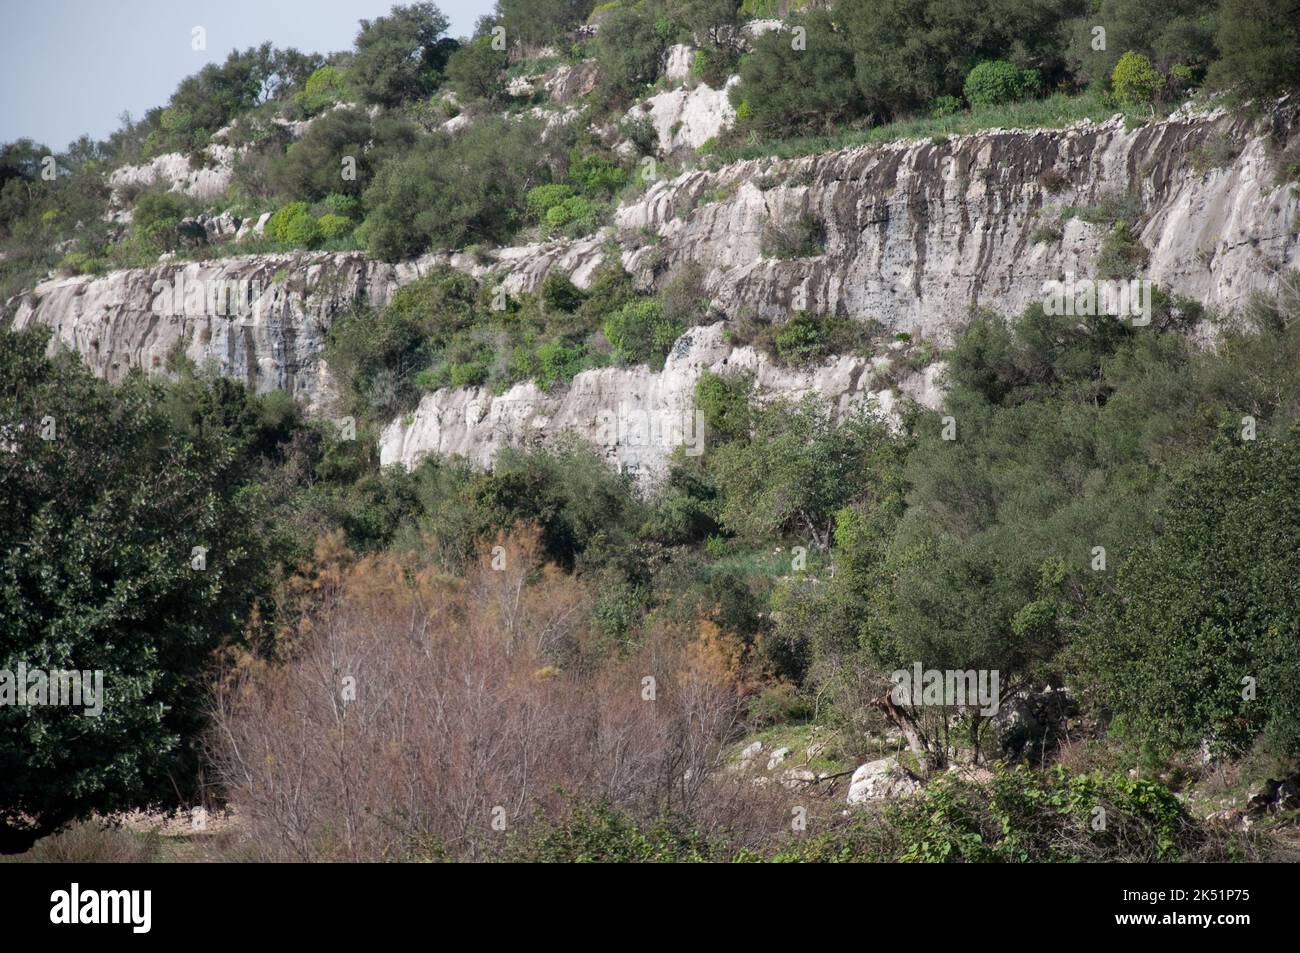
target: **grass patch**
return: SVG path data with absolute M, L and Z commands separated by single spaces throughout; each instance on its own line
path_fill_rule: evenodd
M 755 145 L 718 149 L 712 154 L 723 163 L 769 157 L 791 158 L 868 145 L 882 144 L 911 139 L 938 139 L 945 142 L 942 137 L 968 134 L 992 128 L 1062 128 L 1084 120 L 1105 121 L 1121 111 L 1128 122 L 1140 122 L 1151 118 L 1145 108 L 1126 110 L 1104 101 L 1097 94 L 1085 93 L 1073 96 L 1057 93 L 1047 98 L 972 109 L 944 117 L 924 116 L 900 120 L 867 130 L 847 132 L 839 135 L 785 139 Z
M 729 753 L 729 762 L 738 762 L 745 748 L 756 741 L 762 742 L 762 750 L 752 761 L 753 767 L 765 772 L 769 759 L 776 750 L 784 747 L 791 749 L 783 762 L 773 770 L 777 775 L 789 769 L 806 769 L 818 774 L 836 774 L 856 768 L 857 764 L 840 749 L 837 732 L 829 727 L 810 722 L 776 724 L 750 734 L 736 744 Z M 808 749 L 812 749 L 816 752 L 810 758 Z
M 794 555 L 788 545 L 771 548 L 743 549 L 738 541 L 728 541 L 715 537 L 717 544 L 708 548 L 713 557 L 701 569 L 702 580 L 706 583 L 721 575 L 732 574 L 742 578 L 756 577 L 777 579 L 791 574 Z M 793 545 L 804 545 L 807 550 L 805 572 L 817 576 L 830 565 L 829 555 L 796 541 Z

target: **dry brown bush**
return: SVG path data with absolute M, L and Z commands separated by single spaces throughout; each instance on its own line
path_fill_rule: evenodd
M 589 626 L 589 596 L 580 580 L 543 561 L 536 532 L 515 531 L 461 580 L 410 566 L 391 554 L 357 560 L 327 544 L 317 569 L 299 582 L 309 593 L 299 623 L 281 639 L 281 661 L 237 660 L 215 694 L 211 755 L 225 790 L 268 859 L 374 860 L 434 857 L 482 860 L 505 844 L 499 821 L 513 831 L 575 799 L 607 803 L 643 816 L 665 811 L 689 815 L 705 810 L 705 789 L 740 721 L 744 660 L 741 648 L 705 619 L 691 627 L 651 626 L 639 647 L 616 659 L 593 658 L 583 652 Z M 707 814 L 726 825 L 738 815 L 725 791 L 709 791 Z M 648 677 L 654 678 L 654 700 L 645 699 Z
M 160 855 L 160 840 L 153 834 L 133 832 L 120 825 L 98 818 L 92 818 L 71 825 L 58 833 L 39 840 L 30 851 L 16 859 L 27 862 L 48 863 L 145 863 L 157 861 Z

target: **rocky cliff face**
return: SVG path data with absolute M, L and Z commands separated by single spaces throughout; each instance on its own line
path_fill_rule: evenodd
M 694 385 L 702 372 L 750 372 L 760 393 L 794 399 L 814 394 L 828 401 L 841 416 L 869 403 L 881 413 L 890 413 L 899 392 L 930 406 L 939 405 L 941 365 L 935 364 L 906 377 L 899 388 L 884 383 L 890 357 L 840 356 L 818 367 L 805 370 L 780 367 L 752 347 L 734 347 L 727 339 L 723 321 L 686 332 L 676 343 L 660 373 L 644 367 L 598 369 L 578 374 L 568 388 L 549 395 L 528 381 L 496 397 L 483 388 L 445 389 L 425 396 L 414 414 L 392 422 L 381 434 L 381 461 L 412 466 L 427 454 L 464 456 L 477 465 L 488 466 L 501 447 L 539 445 L 561 433 L 573 434 L 602 450 L 611 465 L 649 485 L 661 477 L 675 448 L 696 456 L 704 450 L 705 428 L 694 407 Z
M 450 259 L 435 256 L 395 266 L 374 261 L 361 254 L 302 254 L 253 256 L 184 264 L 161 263 L 154 268 L 117 271 L 105 276 L 49 280 L 17 302 L 12 323 L 17 330 L 38 323 L 52 328 L 51 349 L 65 348 L 78 352 L 95 373 L 115 383 L 135 367 L 149 372 L 164 369 L 171 357 L 181 355 L 241 381 L 258 392 L 280 389 L 298 396 L 313 409 L 326 410 L 332 391 L 329 374 L 320 357 L 329 323 L 342 310 L 363 299 L 380 307 L 396 288 Z
M 1294 110 L 1277 116 L 1270 131 L 1229 115 L 1181 116 L 1130 131 L 1118 120 L 1060 130 L 1005 131 L 853 149 L 799 159 L 747 161 L 654 183 L 639 199 L 617 210 L 614 227 L 594 237 L 506 248 L 479 258 L 434 255 L 397 265 L 374 262 L 359 254 L 304 254 L 245 257 L 46 282 L 9 306 L 17 327 L 39 322 L 55 329 L 54 345 L 75 349 L 99 374 L 116 381 L 130 367 L 161 368 L 177 349 L 259 389 L 284 388 L 318 409 L 329 404 L 329 375 L 319 356 L 328 322 L 357 297 L 381 306 L 396 287 L 443 263 L 502 281 L 510 291 L 533 289 L 553 267 L 585 286 L 614 238 L 626 266 L 652 285 L 690 261 L 701 264 L 718 314 L 784 317 L 794 310 L 839 314 L 942 341 L 974 305 L 1014 314 L 1041 297 L 1043 281 L 1092 274 L 1110 226 L 1086 222 L 1087 210 L 1132 194 L 1147 260 L 1142 275 L 1213 307 L 1238 307 L 1253 291 L 1274 291 L 1280 268 L 1300 267 L 1300 201 L 1293 186 L 1276 183 L 1273 151 L 1296 132 Z M 486 464 L 499 445 L 574 430 L 597 439 L 598 416 L 626 405 L 674 418 L 702 367 L 750 366 L 771 390 L 796 394 L 815 390 L 838 404 L 874 392 L 868 363 L 848 356 L 806 375 L 779 370 L 748 349 L 731 350 L 717 328 L 697 329 L 680 342 L 660 375 L 641 367 L 584 373 L 564 394 L 547 395 L 526 384 L 496 398 L 472 390 L 428 395 L 410 422 L 395 421 L 384 434 L 384 460 L 410 464 L 423 452 L 458 452 Z M 803 216 L 825 229 L 822 253 L 787 259 L 763 257 L 764 232 Z M 653 471 L 661 467 L 667 450 L 616 445 L 601 440 L 624 467 Z M 217 314 L 202 292 L 190 305 L 173 289 L 223 287 L 254 310 Z M 909 384 L 920 393 L 934 386 L 932 377 Z
M 1294 131 L 1294 119 L 1278 118 L 1278 137 L 1258 134 L 1243 119 L 1214 115 L 1177 118 L 1128 131 L 1119 119 L 1103 124 L 1084 123 L 1066 130 L 993 131 L 936 142 L 914 142 L 849 150 L 788 161 L 750 161 L 654 184 L 641 201 L 620 209 L 616 224 L 625 231 L 649 229 L 658 239 L 627 257 L 631 269 L 667 273 L 690 261 L 705 265 L 716 305 L 728 316 L 748 312 L 778 318 L 798 309 L 879 320 L 887 325 L 941 340 L 974 304 L 1013 314 L 1041 297 L 1043 282 L 1069 274 L 1092 275 L 1109 227 L 1068 215 L 1132 194 L 1140 214 L 1138 238 L 1149 254 L 1141 276 L 1212 307 L 1237 307 L 1255 291 L 1274 291 L 1280 268 L 1300 266 L 1300 202 L 1292 186 L 1277 184 L 1272 149 Z M 825 227 L 824 254 L 785 261 L 762 256 L 764 228 L 808 216 Z M 1053 224 L 1060 225 L 1060 238 L 1043 238 Z M 1232 154 L 1219 168 L 1208 164 Z

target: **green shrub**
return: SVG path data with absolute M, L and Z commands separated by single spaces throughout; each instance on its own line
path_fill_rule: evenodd
M 573 808 L 566 817 L 541 824 L 523 839 L 512 842 L 511 858 L 519 862 L 540 863 L 668 863 L 701 862 L 714 859 L 710 846 L 703 836 L 678 819 L 663 817 L 650 825 L 641 825 L 625 814 L 604 805 L 584 806 Z
M 551 183 L 530 189 L 526 197 L 526 206 L 530 218 L 539 222 L 544 222 L 549 211 L 574 195 L 574 191 L 571 186 L 564 184 Z
M 389 157 L 403 153 L 415 142 L 415 129 L 397 114 L 382 115 L 373 119 L 365 110 L 357 108 L 338 108 L 330 111 L 314 120 L 300 139 L 289 146 L 282 156 L 269 160 L 266 176 L 268 185 L 274 195 L 291 199 L 322 200 L 333 194 L 349 194 L 357 197 Z M 344 161 L 354 166 L 355 178 L 343 179 Z
M 1144 266 L 1148 258 L 1147 250 L 1136 237 L 1127 221 L 1119 221 L 1112 229 L 1105 239 L 1097 261 L 1097 276 L 1103 279 L 1130 279 L 1136 277 L 1138 270 Z
M 750 429 L 750 396 L 753 386 L 753 374 L 745 372 L 738 372 L 720 376 L 705 369 L 697 380 L 694 392 L 695 406 L 703 414 L 711 440 L 724 441 L 748 437 Z
M 265 441 L 268 455 L 280 453 L 279 427 L 268 423 L 238 384 L 223 378 L 190 382 L 178 391 L 136 374 L 116 386 L 94 378 L 80 362 L 48 357 L 49 331 L 0 332 L 0 420 L 6 421 L 0 464 L 0 577 L 7 579 L 0 667 L 12 672 L 20 659 L 33 669 L 86 667 L 103 674 L 102 718 L 60 705 L 0 706 L 0 760 L 4 776 L 0 816 L 0 853 L 11 853 L 76 818 L 193 801 L 207 707 L 204 689 L 220 648 L 243 644 L 257 601 L 269 592 L 273 562 L 290 558 L 271 518 L 255 446 Z M 43 439 L 42 418 L 55 421 L 57 439 Z M 198 572 L 196 547 L 203 547 L 205 565 Z
M 466 362 L 453 363 L 449 370 L 450 387 L 459 388 L 477 386 L 481 385 L 487 381 L 489 373 L 489 366 L 484 361 L 472 361 Z
M 620 128 L 621 134 L 635 145 L 640 155 L 655 155 L 658 150 L 659 141 L 657 131 L 652 121 L 648 117 L 641 116 L 625 119 Z
M 327 214 L 315 221 L 320 238 L 326 241 L 344 237 L 353 231 L 354 223 L 349 218 L 335 214 Z
M 958 97 L 949 95 L 944 95 L 936 98 L 931 107 L 931 115 L 935 118 L 943 118 L 954 115 L 962 110 L 962 102 Z
M 643 299 L 628 303 L 604 322 L 604 332 L 619 359 L 629 364 L 662 360 L 679 336 L 685 331 L 684 327 L 665 318 L 660 303 L 652 299 Z
M 586 299 L 586 294 L 580 289 L 565 275 L 557 269 L 551 269 L 543 281 L 540 290 L 542 300 L 548 310 L 570 313 L 576 311 Z
M 440 38 L 450 24 L 446 17 L 432 2 L 419 2 L 404 6 L 394 6 L 388 15 L 360 21 L 361 29 L 356 38 L 350 74 L 351 80 L 365 102 L 393 107 L 405 101 L 429 95 L 437 88 L 448 57 L 458 44 L 453 40 Z
M 1141 546 L 1119 569 L 1116 588 L 1089 624 L 1082 648 L 1090 678 L 1103 688 L 1105 701 L 1132 735 L 1174 748 L 1195 749 L 1205 738 L 1218 751 L 1243 753 L 1261 730 L 1281 754 L 1300 756 L 1300 641 L 1295 610 L 1295 582 L 1300 565 L 1300 436 L 1293 432 L 1277 440 L 1264 436 L 1210 453 L 1179 478 L 1161 514 L 1165 532 Z M 1235 436 L 1241 424 L 1234 418 L 1230 425 Z
M 362 211 L 360 200 L 354 196 L 337 192 L 326 195 L 319 204 L 329 212 L 355 220 L 359 217 Z
M 1250 96 L 1273 97 L 1300 87 L 1300 22 L 1293 4 L 1276 0 L 1223 0 L 1218 13 L 1215 41 L 1220 57 L 1211 67 L 1210 80 L 1220 88 L 1236 88 Z
M 1127 51 L 1121 56 L 1112 73 L 1111 80 L 1112 90 L 1117 100 L 1121 105 L 1128 106 L 1146 105 L 1154 101 L 1163 84 L 1160 74 L 1156 71 L 1147 57 L 1134 51 Z
M 854 50 L 849 34 L 833 25 L 829 14 L 820 10 L 798 20 L 798 25 L 806 29 L 806 49 L 794 49 L 789 31 L 770 31 L 755 38 L 753 51 L 741 59 L 739 70 L 741 82 L 729 95 L 737 109 L 737 122 L 742 128 L 764 138 L 823 134 L 863 117 L 868 108 L 855 83 Z
M 545 222 L 548 233 L 552 234 L 561 233 L 572 235 L 587 234 L 596 228 L 604 207 L 583 196 L 572 196 L 547 209 Z
M 386 308 L 376 311 L 360 304 L 338 316 L 331 325 L 324 349 L 327 361 L 348 402 L 350 411 L 374 419 L 385 419 L 416 404 L 420 389 L 430 382 L 439 387 L 444 381 L 426 379 L 418 386 L 414 375 L 439 363 L 444 351 L 458 336 L 484 319 L 479 307 L 479 288 L 474 279 L 464 274 L 440 270 L 396 290 Z
M 346 83 L 343 72 L 337 67 L 332 65 L 325 65 L 313 72 L 297 96 L 297 101 L 306 114 L 311 116 L 338 102 L 344 101 L 346 94 Z
M 594 44 L 599 73 L 597 90 L 602 101 L 620 104 L 630 101 L 658 77 L 663 55 L 668 45 L 666 38 L 659 29 L 660 8 L 652 3 L 615 6 L 602 20 Z
M 611 158 L 596 154 L 581 154 L 575 150 L 570 155 L 568 177 L 583 194 L 592 197 L 607 197 L 612 195 L 628 183 L 629 177 L 628 171 Z
M 409 153 L 382 166 L 365 196 L 368 213 L 367 249 L 375 256 L 389 262 L 420 253 L 429 248 L 457 248 L 473 242 L 506 242 L 525 221 L 527 194 L 534 183 L 545 180 L 562 144 L 562 136 L 543 137 L 540 123 L 529 116 L 513 120 L 491 117 L 476 122 L 454 137 L 440 132 L 424 139 Z
M 476 38 L 452 52 L 446 64 L 447 84 L 457 95 L 461 102 L 492 101 L 500 98 L 504 90 L 503 76 L 507 63 L 506 52 L 493 49 L 494 36 L 484 35 Z
M 857 322 L 832 315 L 815 315 L 806 311 L 800 311 L 776 329 L 772 339 L 771 349 L 781 363 L 798 366 L 805 366 L 822 360 L 830 356 L 856 349 L 860 345 L 861 329 Z
M 189 204 L 184 197 L 174 192 L 151 191 L 139 196 L 132 214 L 132 233 L 141 242 L 167 250 L 175 247 L 179 239 L 178 226 L 188 212 Z
M 787 259 L 813 257 L 823 254 L 825 250 L 825 227 L 819 220 L 806 213 L 799 213 L 782 221 L 770 220 L 764 225 L 760 247 L 762 256 L 770 258 Z
M 1022 70 L 1012 64 L 1002 60 L 986 60 L 976 65 L 967 75 L 963 88 L 964 96 L 972 106 L 991 106 L 1017 101 L 1038 94 L 1041 90 L 1041 79 L 1037 70 Z
M 277 210 L 267 222 L 264 232 L 266 238 L 270 241 L 302 248 L 309 248 L 319 243 L 322 236 L 316 221 L 312 219 L 307 204 L 303 202 L 293 202 Z
M 548 391 L 557 384 L 567 384 L 576 375 L 587 368 L 587 355 L 584 347 L 557 338 L 546 342 L 539 347 L 537 353 L 539 370 L 537 376 L 537 383 L 544 391 Z
M 1152 861 L 1177 860 L 1197 850 L 1205 839 L 1176 795 L 1163 785 L 1122 775 L 1070 775 L 1062 768 L 1042 773 L 1020 766 L 998 770 L 989 786 L 981 787 L 946 776 L 935 781 L 914 797 L 891 806 L 885 820 L 900 838 L 897 859 L 904 862 L 1048 862 L 1100 860 Z

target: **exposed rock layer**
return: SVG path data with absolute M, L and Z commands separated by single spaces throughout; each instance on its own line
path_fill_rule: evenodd
M 382 306 L 395 288 L 442 264 L 501 279 L 510 292 L 533 289 L 552 267 L 587 285 L 613 237 L 620 239 L 623 262 L 651 285 L 691 261 L 703 266 L 716 311 L 727 317 L 757 314 L 780 319 L 794 310 L 839 314 L 943 341 L 974 304 L 1013 314 L 1040 297 L 1044 280 L 1092 274 L 1109 227 L 1063 211 L 1096 207 L 1127 193 L 1137 198 L 1138 236 L 1148 253 L 1144 276 L 1213 307 L 1236 308 L 1254 291 L 1275 291 L 1279 269 L 1300 266 L 1300 201 L 1293 186 L 1276 182 L 1274 153 L 1294 132 L 1294 109 L 1263 129 L 1230 115 L 1179 116 L 1130 131 L 1118 120 L 1061 130 L 1007 131 L 839 151 L 800 159 L 747 161 L 659 182 L 616 213 L 615 228 L 593 237 L 506 248 L 482 257 L 433 255 L 395 266 L 357 254 L 302 253 L 180 264 L 45 282 L 9 306 L 16 327 L 42 323 L 55 329 L 54 345 L 75 349 L 97 373 L 116 381 L 131 367 L 161 369 L 176 350 L 260 389 L 284 388 L 318 409 L 328 407 L 331 383 L 320 356 L 329 322 L 357 297 Z M 581 375 L 566 393 L 549 396 L 526 384 L 494 399 L 474 390 L 428 395 L 410 423 L 395 422 L 384 434 L 384 459 L 410 464 L 424 452 L 457 452 L 486 464 L 499 445 L 574 430 L 591 437 L 597 416 L 626 404 L 672 416 L 682 411 L 700 367 L 750 365 L 775 392 L 818 392 L 840 405 L 873 390 L 865 360 L 846 356 L 808 376 L 778 371 L 746 348 L 734 353 L 716 329 L 702 329 L 680 342 L 661 375 L 644 368 L 605 369 Z M 785 261 L 762 256 L 764 230 L 803 215 L 825 226 L 824 254 Z M 207 305 L 157 308 L 159 296 L 193 282 L 258 300 L 255 313 L 217 314 Z M 612 448 L 617 462 L 643 472 L 662 468 L 665 449 Z
M 870 399 L 880 412 L 890 412 L 897 397 L 895 388 L 881 384 L 877 372 L 888 364 L 888 359 L 844 355 L 805 371 L 780 367 L 752 347 L 732 347 L 722 322 L 693 329 L 679 339 L 660 373 L 645 367 L 595 369 L 579 374 L 569 387 L 549 395 L 528 381 L 496 397 L 484 388 L 446 389 L 426 395 L 413 415 L 392 422 L 381 435 L 381 459 L 384 464 L 400 463 L 410 468 L 425 454 L 459 455 L 487 467 L 501 447 L 537 445 L 560 433 L 572 434 L 597 446 L 613 466 L 652 483 L 662 475 L 672 451 L 680 445 L 686 454 L 703 452 L 706 428 L 694 412 L 694 387 L 704 369 L 723 374 L 736 371 L 750 372 L 760 393 L 796 399 L 812 394 L 827 400 L 842 417 Z M 938 405 L 940 365 L 935 364 L 903 381 L 900 391 L 928 406 Z

